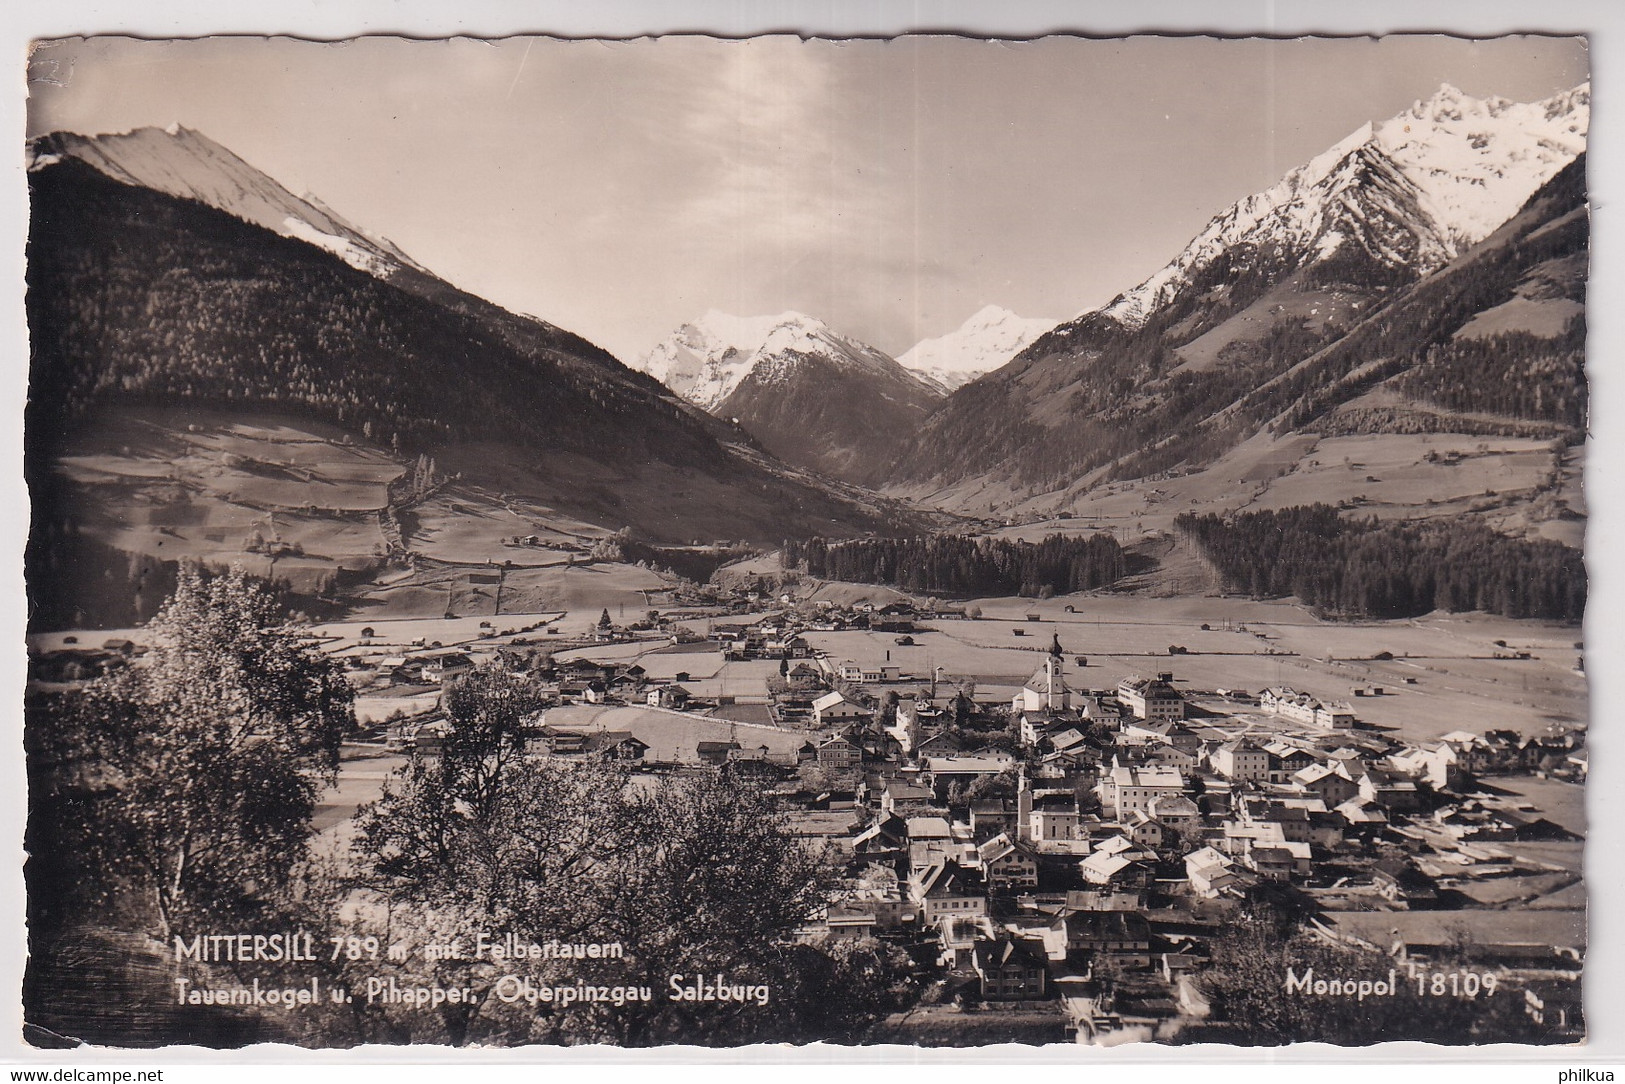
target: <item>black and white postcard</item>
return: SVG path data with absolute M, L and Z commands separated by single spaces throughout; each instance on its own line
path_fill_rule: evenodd
M 27 753 L 25 1042 L 48 1048 L 437 1047 L 1086 1044 L 1575 1044 L 1586 1040 L 1586 517 L 1589 55 L 1583 36 L 983 38 L 922 34 L 880 39 L 670 35 L 631 40 L 90 37 L 36 41 L 28 58 Z

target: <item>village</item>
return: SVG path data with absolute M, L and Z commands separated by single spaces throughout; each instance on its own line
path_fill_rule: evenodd
M 1300 915 L 1319 939 L 1417 963 L 1469 940 L 1476 960 L 1552 1035 L 1576 1037 L 1585 924 L 1579 866 L 1583 824 L 1543 809 L 1544 797 L 1578 810 L 1587 764 L 1584 724 L 1564 722 L 1533 730 L 1460 728 L 1422 739 L 1376 721 L 1416 678 L 1338 686 L 1199 687 L 1178 668 L 1198 662 L 1189 648 L 1174 644 L 1136 673 L 1110 672 L 1062 643 L 1078 608 L 989 599 L 990 618 L 973 605 L 855 602 L 737 592 L 732 605 L 652 607 L 624 623 L 609 614 L 554 614 L 445 627 L 446 647 L 418 636 L 397 643 L 388 627 L 348 628 L 325 644 L 355 671 L 365 732 L 347 748 L 344 811 L 377 790 L 382 768 L 411 752 L 434 757 L 451 722 L 439 710 L 440 693 L 478 666 L 496 663 L 527 673 L 548 706 L 528 724 L 532 756 L 565 759 L 614 758 L 638 773 L 724 771 L 766 788 L 807 846 L 821 849 L 840 876 L 841 891 L 798 936 L 810 941 L 879 938 L 907 952 L 924 992 L 917 1007 L 883 1024 L 884 1041 L 928 1043 L 977 1022 L 1005 1034 L 1098 1044 L 1173 1037 L 1211 1017 L 1200 981 L 1211 941 L 1240 910 L 1266 901 Z M 1010 637 L 997 656 L 1029 668 L 1025 680 L 937 665 L 934 656 L 959 661 L 941 630 Z M 1251 662 L 1268 662 L 1283 649 L 1263 644 Z

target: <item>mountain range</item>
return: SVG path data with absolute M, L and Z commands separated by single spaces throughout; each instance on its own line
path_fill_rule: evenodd
M 923 341 L 896 359 L 801 312 L 745 318 L 712 311 L 677 330 L 630 369 L 577 334 L 471 296 L 309 196 L 300 197 L 200 133 L 176 126 L 101 137 L 55 132 L 30 144 L 29 316 L 32 349 L 25 461 L 40 529 L 76 532 L 94 519 L 115 549 L 144 510 L 116 520 L 102 491 L 62 466 L 127 418 L 161 413 L 255 419 L 302 418 L 397 459 L 433 456 L 448 474 L 483 492 L 496 521 L 531 498 L 564 515 L 654 542 L 923 531 L 949 513 L 1082 511 L 1133 498 L 1133 521 L 1175 489 L 1188 504 L 1239 509 L 1286 473 L 1318 479 L 1317 441 L 1354 435 L 1491 435 L 1549 442 L 1549 479 L 1563 477 L 1586 426 L 1585 308 L 1589 229 L 1585 176 L 1589 86 L 1534 103 L 1472 98 L 1449 86 L 1390 119 L 1365 125 L 1270 186 L 1222 211 L 1165 266 L 1107 304 L 1055 326 L 988 305 L 951 334 Z M 1475 503 L 1430 459 L 1393 515 L 1498 515 L 1497 530 L 1514 523 L 1486 486 Z M 1549 481 L 1522 495 L 1517 529 L 1543 530 L 1579 509 Z M 164 503 L 208 487 L 177 459 L 136 503 Z
M 1371 262 L 1405 275 L 1427 273 L 1485 237 L 1516 211 L 1524 200 L 1585 148 L 1589 117 L 1589 83 L 1538 103 L 1511 103 L 1502 98 L 1474 99 L 1446 83 L 1431 98 L 1382 123 L 1368 123 L 1267 190 L 1245 198 L 1215 218 L 1173 261 L 1100 311 L 1128 327 L 1138 327 L 1226 252 L 1242 247 L 1273 248 L 1296 264 L 1332 264 L 1339 258 Z
M 123 414 L 184 411 L 307 418 L 403 456 L 433 454 L 444 468 L 508 494 L 543 491 L 559 514 L 629 529 L 658 543 L 720 537 L 774 541 L 786 530 L 882 530 L 920 521 L 903 507 L 779 462 L 749 434 L 688 404 L 579 336 L 534 318 L 516 315 L 441 281 L 394 246 L 287 189 L 199 133 L 176 127 L 95 138 L 55 132 L 30 144 L 30 224 L 27 306 L 32 352 L 25 438 L 30 480 L 39 494 L 61 481 L 52 464 Z
M 1347 356 L 1338 346 L 1381 326 L 1416 289 L 1460 262 L 1582 154 L 1589 117 L 1589 86 L 1584 85 L 1542 102 L 1474 101 L 1449 86 L 1388 121 L 1367 125 L 1267 189 L 1223 211 L 1172 261 L 1141 284 L 1042 335 L 1006 366 L 957 392 L 929 417 L 892 470 L 895 491 L 933 497 L 946 507 L 971 507 L 960 495 L 994 485 L 1008 492 L 1076 494 L 1096 483 L 1200 468 L 1286 416 L 1302 416 L 1311 400 L 1324 406 L 1327 389 L 1302 386 L 1311 370 L 1351 395 L 1369 390 L 1370 383 L 1336 384 L 1375 358 Z M 1510 301 L 1534 265 L 1523 260 L 1520 272 L 1504 266 L 1492 283 L 1450 279 L 1467 293 L 1457 301 L 1459 322 L 1436 326 L 1407 348 L 1408 355 L 1447 345 L 1472 312 Z M 1584 251 L 1584 222 L 1569 232 L 1563 259 Z M 1583 293 L 1583 276 L 1558 275 L 1557 294 Z M 1564 296 L 1565 313 L 1579 314 L 1575 296 Z
M 67 158 L 77 159 L 116 181 L 208 205 L 288 238 L 304 241 L 329 251 L 353 267 L 387 280 L 406 270 L 429 273 L 388 240 L 368 234 L 322 204 L 313 194 L 298 197 L 227 149 L 197 131 L 175 124 L 166 129 L 142 128 L 123 133 L 88 136 L 60 131 L 37 138 L 30 146 L 31 169 L 41 169 Z
M 820 320 L 793 311 L 766 317 L 742 318 L 713 311 L 684 326 L 645 355 L 640 367 L 683 398 L 746 429 L 782 460 L 848 481 L 870 484 L 884 477 L 875 471 L 887 465 L 945 393 L 876 348 L 835 332 Z
M 899 364 L 949 393 L 1004 365 L 1044 333 L 1056 326 L 1057 321 L 1043 318 L 1023 318 L 1010 310 L 989 304 L 974 314 L 960 327 L 939 337 L 923 339 L 897 358 Z

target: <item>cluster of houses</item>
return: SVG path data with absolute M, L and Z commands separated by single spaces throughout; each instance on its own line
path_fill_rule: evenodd
M 662 770 L 710 767 L 747 774 L 777 795 L 789 812 L 826 815 L 818 830 L 837 844 L 845 880 L 825 914 L 801 932 L 806 939 L 896 938 L 951 1001 L 1052 1011 L 1060 1027 L 1083 1042 L 1164 1036 L 1209 1014 L 1200 982 L 1211 944 L 1244 905 L 1287 900 L 1297 914 L 1472 910 L 1483 882 L 1551 873 L 1505 845 L 1576 838 L 1531 808 L 1472 786 L 1479 775 L 1525 772 L 1583 779 L 1586 757 L 1584 728 L 1556 728 L 1542 735 L 1456 731 L 1433 741 L 1406 742 L 1361 724 L 1351 705 L 1280 686 L 1252 695 L 1189 695 L 1172 672 L 1125 676 L 1111 688 L 1072 687 L 1057 644 L 1012 698 L 992 701 L 970 688 L 911 679 L 902 662 L 918 614 L 896 606 L 856 614 L 830 607 L 812 616 L 712 625 L 707 637 L 725 658 L 780 660 L 770 698 L 775 725 L 797 731 L 794 741 L 758 742 L 748 728 L 680 750 L 656 749 L 630 730 L 552 722 L 570 713 L 549 711 L 534 727 L 538 752 L 556 757 L 609 757 Z M 536 674 L 552 703 L 710 716 L 720 705 L 690 692 L 683 675 L 657 682 L 637 663 L 572 660 Z M 894 633 L 900 658 L 840 659 L 812 649 L 803 635 L 808 629 L 855 627 Z M 1562 975 L 1567 965 L 1557 945 L 1519 947 L 1518 965 Z M 1532 1005 L 1563 1004 L 1566 994 L 1547 977 Z M 444 722 L 417 729 L 417 744 L 431 753 Z M 830 811 L 849 812 L 848 829 L 828 829 Z M 1311 924 L 1329 938 L 1341 937 L 1336 921 Z
M 807 632 L 869 631 L 906 635 L 919 631 L 922 620 L 963 619 L 967 615 L 963 608 L 945 607 L 923 612 L 911 604 L 900 602 L 877 606 L 868 602 L 844 608 L 828 600 L 814 600 L 810 605 L 812 613 L 806 617 L 792 612 L 767 616 L 751 623 L 711 623 L 707 637 L 719 643 L 728 657 L 743 659 L 801 659 L 813 657 L 814 653 L 801 634 Z
M 901 701 L 882 742 L 871 727 L 840 735 L 861 821 L 849 839 L 848 887 L 806 937 L 898 937 L 933 954 L 953 997 L 995 1005 L 1052 1004 L 1069 1033 L 1087 1042 L 1162 1035 L 1208 1014 L 1196 978 L 1228 913 L 1263 896 L 1290 897 L 1301 909 L 1421 910 L 1471 903 L 1454 887 L 1477 876 L 1514 876 L 1535 871 L 1494 843 L 1576 838 L 1534 812 L 1472 795 L 1470 783 L 1481 772 L 1516 771 L 1583 751 L 1583 732 L 1575 729 L 1526 740 L 1507 733 L 1452 733 L 1435 742 L 1407 746 L 1318 713 L 1339 708 L 1285 689 L 1272 691 L 1299 714 L 1269 709 L 1233 716 L 1193 710 L 1169 673 L 1124 679 L 1114 690 L 1072 690 L 1050 655 L 1009 705 L 1017 750 L 966 750 L 949 740 L 948 710 L 920 699 Z M 1556 944 L 1542 964 L 1566 967 Z M 1301 726 L 1260 726 L 1261 714 Z

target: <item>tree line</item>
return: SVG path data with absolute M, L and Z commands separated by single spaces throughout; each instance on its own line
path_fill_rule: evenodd
M 1577 428 L 1585 424 L 1588 391 L 1584 368 L 1586 324 L 1582 315 L 1570 320 L 1561 336 L 1546 338 L 1524 331 L 1503 332 L 1484 338 L 1456 339 L 1427 348 L 1419 364 L 1394 381 L 1397 387 L 1407 394 L 1452 410 L 1506 415 L 1518 418 L 1550 421 Z
M 1582 552 L 1552 541 L 1508 538 L 1472 521 L 1400 523 L 1345 519 L 1331 505 L 1316 505 L 1230 515 L 1186 513 L 1175 519 L 1175 529 L 1196 542 L 1232 588 L 1257 597 L 1294 596 L 1323 615 L 1387 618 L 1419 616 L 1435 610 L 1454 612 L 1477 610 L 1516 618 L 1579 621 L 1585 608 L 1587 582 Z
M 1126 573 L 1125 554 L 1111 534 L 1099 533 L 1087 536 L 1052 535 L 1038 542 L 947 534 L 910 538 L 872 538 L 831 542 L 821 538 L 783 541 L 780 564 L 822 579 L 886 585 L 912 592 L 968 596 L 1035 596 L 1097 589 L 1114 583 Z

